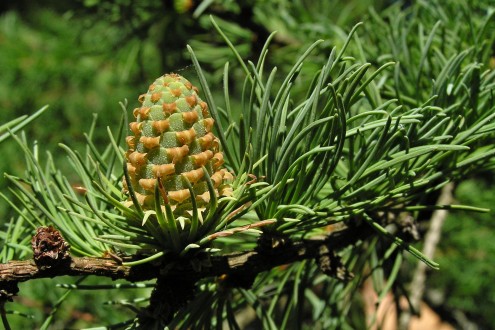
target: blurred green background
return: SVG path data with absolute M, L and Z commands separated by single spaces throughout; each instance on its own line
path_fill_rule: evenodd
M 270 50 L 269 66 L 278 66 L 281 71 L 292 65 L 294 58 L 316 39 L 326 39 L 325 48 L 341 44 L 353 25 L 367 17 L 371 5 L 378 14 L 394 1 L 283 1 L 279 0 L 211 1 L 135 1 L 129 0 L 43 1 L 25 1 L 4 1 L 0 6 L 0 123 L 34 112 L 46 104 L 50 104 L 50 109 L 26 129 L 25 134 L 30 142 L 38 141 L 41 151 L 50 151 L 63 170 L 65 157 L 57 143 L 64 143 L 76 149 L 85 147 L 84 132 L 88 132 L 95 113 L 98 117 L 96 139 L 107 144 L 106 126 L 111 126 L 121 118 L 120 102 L 128 99 L 130 110 L 137 105 L 137 98 L 155 78 L 167 72 L 180 72 L 194 82 L 196 78 L 185 45 L 191 45 L 208 75 L 210 85 L 220 96 L 223 65 L 228 60 L 231 64 L 232 95 L 242 87 L 242 81 L 237 84 L 235 59 L 211 25 L 208 15 L 212 14 L 245 59 L 255 59 L 272 30 L 278 31 Z M 450 215 L 446 223 L 436 259 L 443 269 L 429 274 L 427 300 L 443 318 L 460 327 L 473 323 L 481 329 L 489 329 L 495 322 L 495 288 L 491 279 L 495 278 L 494 256 L 495 249 L 493 212 L 481 215 L 458 212 Z M 111 291 L 114 294 L 89 292 L 71 301 L 57 316 L 58 322 L 52 328 L 80 327 L 105 321 L 117 322 L 127 310 L 106 305 L 103 309 L 99 302 L 111 299 L 129 299 L 143 292 Z M 10 317 L 15 328 L 29 328 L 41 322 L 52 309 L 53 304 L 66 292 L 62 289 L 55 289 L 48 279 L 21 285 L 22 297 L 9 307 L 33 316 L 31 320 L 22 316 Z M 493 172 L 459 183 L 456 194 L 459 203 L 491 208 L 495 199 L 495 187 L 492 182 Z M 0 144 L 0 171 L 16 175 L 24 171 L 23 156 L 13 140 Z M 0 200 L 0 225 L 5 225 L 12 215 L 5 201 Z M 0 180 L 0 191 L 9 194 L 3 176 Z M 314 59 L 315 66 L 326 60 L 324 55 Z M 59 279 L 60 283 L 71 283 L 72 279 Z

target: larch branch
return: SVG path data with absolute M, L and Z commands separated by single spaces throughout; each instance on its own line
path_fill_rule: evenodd
M 163 260 L 163 263 L 173 263 L 165 275 L 160 273 L 163 266 L 148 263 L 143 265 L 129 266 L 123 265 L 121 261 L 110 258 L 82 257 L 69 257 L 68 260 L 44 269 L 40 267 L 32 260 L 19 261 L 15 260 L 4 264 L 0 264 L 0 291 L 7 283 L 20 282 L 41 278 L 50 278 L 60 276 L 76 276 L 91 275 L 107 277 L 113 279 L 123 279 L 133 282 L 149 280 L 164 276 L 183 276 L 197 280 L 208 277 L 224 275 L 249 274 L 255 275 L 259 273 L 281 265 L 287 264 L 306 259 L 316 258 L 329 251 L 337 251 L 358 241 L 368 236 L 370 232 L 370 228 L 366 226 L 360 226 L 345 229 L 328 235 L 325 239 L 307 240 L 295 243 L 285 244 L 273 249 L 262 249 L 225 255 L 213 256 L 203 254 L 187 259 Z M 202 265 L 198 271 L 194 265 Z

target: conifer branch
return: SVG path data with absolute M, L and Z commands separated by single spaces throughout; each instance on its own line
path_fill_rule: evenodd
M 118 258 L 71 257 L 50 267 L 36 265 L 35 260 L 16 260 L 0 265 L 0 292 L 5 291 L 15 283 L 42 278 L 51 278 L 61 276 L 84 276 L 91 275 L 107 277 L 114 280 L 121 279 L 133 282 L 150 280 L 162 277 L 175 277 L 179 276 L 196 281 L 203 278 L 224 275 L 232 277 L 246 277 L 246 273 L 254 279 L 257 274 L 278 266 L 303 260 L 319 258 L 331 252 L 338 251 L 363 239 L 370 236 L 372 229 L 364 224 L 357 227 L 350 227 L 330 234 L 322 239 L 312 240 L 305 240 L 295 243 L 286 242 L 274 244 L 269 248 L 265 244 L 257 250 L 218 256 L 210 256 L 206 254 L 200 254 L 194 258 L 190 258 L 178 260 L 163 260 L 162 265 L 145 263 L 144 265 L 126 266 Z M 165 275 L 160 275 L 165 263 L 169 269 Z M 197 265 L 201 265 L 200 269 L 193 270 Z M 174 267 L 169 267 L 171 262 Z

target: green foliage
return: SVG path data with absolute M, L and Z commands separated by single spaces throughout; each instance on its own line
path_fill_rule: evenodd
M 324 275 L 312 260 L 298 262 L 259 274 L 251 288 L 232 288 L 221 280 L 204 279 L 197 283 L 195 298 L 174 317 L 170 328 L 240 327 L 235 318 L 236 311 L 253 309 L 262 328 L 289 328 L 293 325 L 325 328 L 361 328 L 363 323 L 353 311 L 361 283 L 371 275 L 381 300 L 394 284 L 406 251 L 435 269 L 439 265 L 423 256 L 404 236 L 390 230 L 390 224 L 400 225 L 400 213 L 417 217 L 420 212 L 439 208 L 487 211 L 479 208 L 459 206 L 436 206 L 429 196 L 448 182 L 461 180 L 475 172 L 493 168 L 494 95 L 495 73 L 489 66 L 494 37 L 493 12 L 482 3 L 449 2 L 445 4 L 418 2 L 406 9 L 394 4 L 379 14 L 372 9 L 362 25 L 342 27 L 354 17 L 345 15 L 353 9 L 352 5 L 342 7 L 339 25 L 329 23 L 327 14 L 334 11 L 323 5 L 308 6 L 305 1 L 254 1 L 249 24 L 202 16 L 196 20 L 189 17 L 178 25 L 168 16 L 161 22 L 154 13 L 161 5 L 129 7 L 128 1 L 86 1 L 100 15 L 111 13 L 110 21 L 117 24 L 130 15 L 131 23 L 123 27 L 124 35 L 142 32 L 124 44 L 130 58 L 153 58 L 157 50 L 152 43 L 165 41 L 167 34 L 186 30 L 194 23 L 200 34 L 193 36 L 188 49 L 201 87 L 200 96 L 208 102 L 228 166 L 236 175 L 232 197 L 213 199 L 203 215 L 203 226 L 190 226 L 180 233 L 170 208 L 162 209 L 158 192 L 154 211 L 123 205 L 122 178 L 126 176 L 121 142 L 127 128 L 125 115 L 112 110 L 112 123 L 106 131 L 94 121 L 82 147 L 61 144 L 68 165 L 59 166 L 51 154 L 41 157 L 45 150 L 24 135 L 14 137 L 26 160 L 24 175 L 5 175 L 16 202 L 5 199 L 18 214 L 0 236 L 6 243 L 0 252 L 1 261 L 30 258 L 29 238 L 37 227 L 50 224 L 59 229 L 70 244 L 73 255 L 101 257 L 110 251 L 121 255 L 129 266 L 177 256 L 187 258 L 199 250 L 216 255 L 256 248 L 264 241 L 279 239 L 295 242 L 319 237 L 339 228 L 371 227 L 376 234 L 353 243 L 334 257 L 356 276 L 342 281 Z M 107 57 L 109 67 L 97 72 L 108 74 L 109 84 L 91 72 L 97 64 L 90 59 L 77 75 L 98 86 L 100 102 L 106 103 L 114 85 L 126 79 L 136 68 L 127 64 L 119 81 L 111 74 L 121 62 Z M 210 10 L 223 18 L 226 11 L 237 15 L 246 11 L 246 3 L 204 1 L 193 15 L 203 14 Z M 52 55 L 39 67 L 60 69 L 66 49 L 55 42 Z M 67 103 L 66 110 L 78 107 L 77 98 L 87 84 L 73 86 L 74 98 L 63 85 L 60 99 Z M 163 69 L 168 63 L 163 53 L 160 60 L 143 61 L 147 70 Z M 50 76 L 42 72 L 26 80 L 50 86 Z M 259 46 L 251 41 L 262 26 L 267 41 Z M 184 48 L 174 49 L 173 63 L 183 63 Z M 115 25 L 110 24 L 109 35 L 120 41 Z M 51 115 L 49 125 L 60 125 L 55 113 Z M 95 323 L 115 322 L 113 316 Z M 270 35 L 274 23 L 281 32 Z M 6 59 L 27 53 L 26 48 Z M 204 32 L 210 26 L 216 35 Z M 75 67 L 69 60 L 66 71 Z M 173 42 L 185 42 L 184 35 Z M 266 16 L 277 13 L 273 21 Z M 462 18 L 468 28 L 458 23 Z
M 33 134 L 47 142 L 53 141 L 58 142 L 71 140 L 75 137 L 81 139 L 80 123 L 84 122 L 91 123 L 92 113 L 104 113 L 103 120 L 107 123 L 115 119 L 109 111 L 103 112 L 103 109 L 113 109 L 118 101 L 124 99 L 129 92 L 122 88 L 115 89 L 115 87 L 123 84 L 127 70 L 123 65 L 101 53 L 103 49 L 94 49 L 95 40 L 91 39 L 89 35 L 81 34 L 85 23 L 67 14 L 62 20 L 49 10 L 41 10 L 32 21 L 26 24 L 16 13 L 7 13 L 1 17 L 0 44 L 2 51 L 0 67 L 5 68 L 0 85 L 0 105 L 6 118 L 29 113 L 45 104 L 50 104 L 53 120 L 46 120 L 44 127 L 31 127 Z M 66 136 L 55 135 L 51 134 L 61 130 L 65 131 Z M 116 30 L 109 30 L 108 34 L 116 33 Z M 94 52 L 89 52 L 90 44 Z M 45 29 L 37 29 L 41 25 Z M 109 48 L 103 50 L 108 53 Z M 67 28 L 71 24 L 72 29 Z M 95 93 L 98 89 L 101 93 Z M 119 72 L 120 76 L 114 73 Z
M 6 306 L 10 323 L 13 329 L 29 329 L 33 328 L 56 329 L 65 329 L 69 328 L 76 329 L 87 328 L 99 324 L 116 324 L 127 317 L 131 311 L 134 312 L 131 306 L 137 305 L 144 306 L 147 302 L 146 297 L 150 295 L 151 285 L 142 283 L 136 285 L 99 278 L 84 278 L 76 280 L 64 280 L 62 284 L 54 285 L 52 278 L 28 282 L 20 285 L 21 292 L 29 292 L 29 295 L 23 295 Z M 101 290 L 104 286 L 107 290 Z
M 47 109 L 47 105 L 30 116 L 26 115 L 21 116 L 15 119 L 9 121 L 5 123 L 0 126 L 0 143 L 4 141 L 18 131 L 22 129 L 39 116 Z

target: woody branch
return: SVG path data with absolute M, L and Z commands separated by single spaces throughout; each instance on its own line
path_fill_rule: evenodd
M 369 236 L 371 229 L 365 225 L 349 228 L 329 234 L 324 238 L 316 240 L 305 240 L 295 243 L 284 243 L 272 248 L 267 248 L 219 256 L 209 256 L 201 253 L 192 259 L 163 260 L 163 263 L 174 263 L 165 276 L 183 276 L 188 277 L 192 280 L 197 280 L 208 277 L 224 275 L 239 276 L 247 274 L 254 275 L 278 266 L 306 259 L 317 259 L 325 256 L 334 251 L 340 250 Z M 126 266 L 119 260 L 112 258 L 80 257 L 73 257 L 69 255 L 65 261 L 59 261 L 48 267 L 42 266 L 34 260 L 12 261 L 0 265 L 0 292 L 15 283 L 41 278 L 64 276 L 72 276 L 93 275 L 107 277 L 113 279 L 123 279 L 133 282 L 149 280 L 161 277 L 160 271 L 163 266 L 147 264 L 146 265 Z M 200 270 L 193 270 L 193 263 L 204 265 Z

